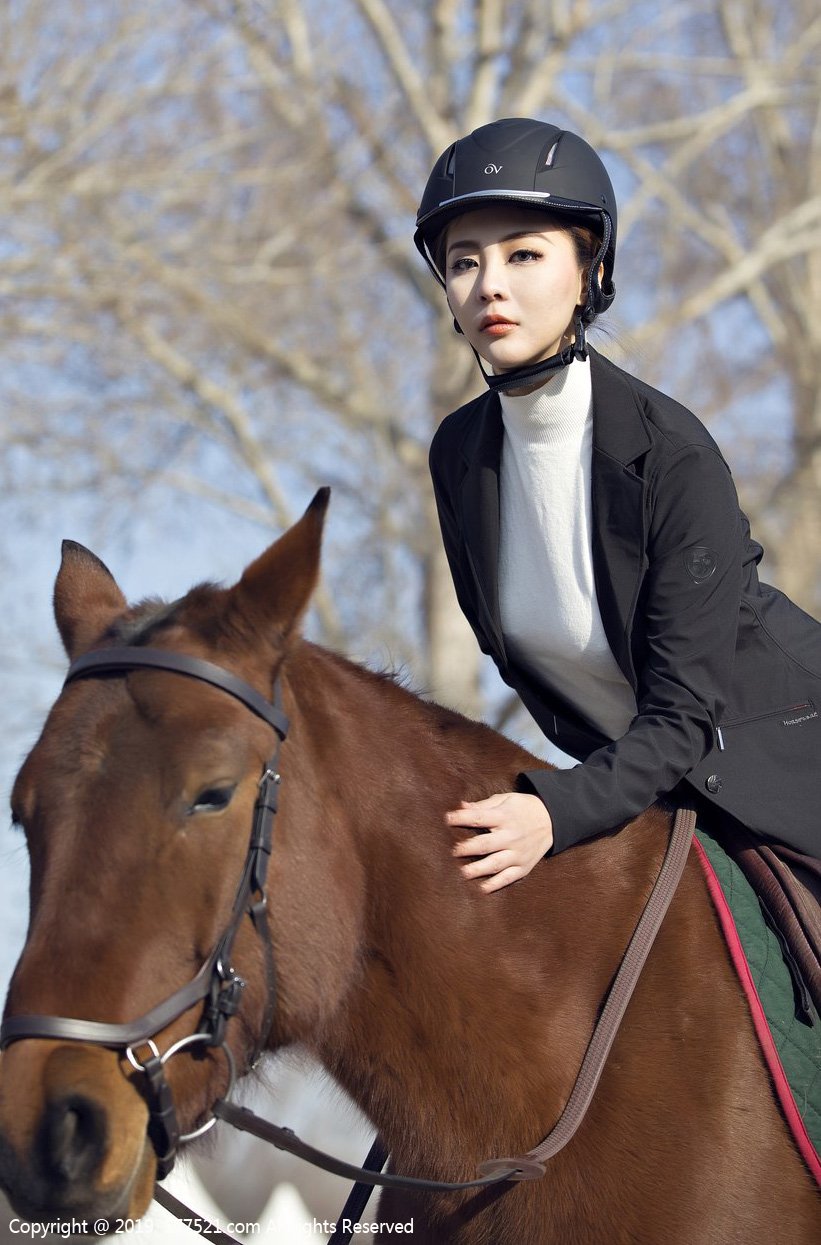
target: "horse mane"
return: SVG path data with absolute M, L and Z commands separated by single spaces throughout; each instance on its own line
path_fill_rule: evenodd
M 215 638 L 215 629 L 219 629 L 224 636 L 232 633 L 230 622 L 215 624 L 213 616 L 213 598 L 224 592 L 222 585 L 206 580 L 196 585 L 183 596 L 172 601 L 151 597 L 140 600 L 110 626 L 102 639 L 119 646 L 148 646 L 164 632 L 178 626 L 188 627 L 211 641 Z M 469 730 L 473 728 L 496 735 L 492 729 L 430 699 L 418 688 L 413 685 L 413 676 L 406 666 L 396 667 L 386 666 L 375 669 L 325 647 L 305 641 L 314 654 L 320 654 L 341 672 L 345 671 L 372 686 L 389 684 L 424 708 L 423 712 L 434 717 L 442 727 L 454 727 L 461 723 Z
M 102 638 L 123 646 L 145 646 L 153 640 L 158 632 L 185 621 L 184 614 L 192 602 L 203 604 L 221 590 L 219 585 L 207 581 L 197 585 L 182 597 L 169 602 L 157 597 L 148 597 L 134 604 L 126 614 L 115 620 Z
M 439 746 L 450 739 L 455 747 L 470 741 L 488 749 L 495 742 L 506 754 L 508 761 L 514 758 L 539 762 L 521 747 L 486 723 L 469 717 L 428 697 L 413 686 L 408 670 L 374 669 L 326 647 L 303 640 L 300 648 L 305 656 L 309 655 L 314 668 L 325 664 L 327 670 L 335 670 L 344 678 L 350 678 L 365 691 L 382 689 L 400 710 L 400 721 L 409 724 L 418 716 L 432 732 Z M 471 748 L 462 758 L 464 764 L 481 764 L 481 753 L 473 753 Z

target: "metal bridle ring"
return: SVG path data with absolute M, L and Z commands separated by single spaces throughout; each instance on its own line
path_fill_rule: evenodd
M 162 1066 L 177 1053 L 188 1046 L 198 1042 L 210 1042 L 210 1035 L 206 1033 L 196 1033 L 176 1041 L 161 1057 Z M 227 1061 L 229 1072 L 229 1084 L 223 1098 L 229 1100 L 236 1083 L 236 1064 L 230 1048 L 225 1043 L 213 1048 L 223 1052 Z M 187 1133 L 180 1135 L 179 1140 L 180 1144 L 189 1142 L 203 1135 L 211 1129 L 217 1122 L 217 1116 L 213 1116 L 198 1128 Z
M 199 1032 L 187 1036 L 180 1039 L 171 1045 L 160 1058 L 161 1065 L 165 1065 L 178 1051 L 198 1042 L 210 1042 L 211 1035 L 206 1032 Z

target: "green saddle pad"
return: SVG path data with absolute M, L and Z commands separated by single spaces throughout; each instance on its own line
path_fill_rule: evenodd
M 709 832 L 699 826 L 696 835 L 720 883 L 733 917 L 744 952 L 788 1082 L 809 1137 L 817 1152 L 821 1152 L 821 1021 L 816 1013 L 810 1021 L 799 1004 L 793 979 L 779 942 L 754 891 L 741 869 Z

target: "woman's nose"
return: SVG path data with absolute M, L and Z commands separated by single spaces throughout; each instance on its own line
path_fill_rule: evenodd
M 484 301 L 493 301 L 506 296 L 507 288 L 504 278 L 504 265 L 493 258 L 487 259 L 480 267 L 476 290 L 478 297 Z

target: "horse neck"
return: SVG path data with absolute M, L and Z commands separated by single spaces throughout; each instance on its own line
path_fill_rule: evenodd
M 370 909 L 386 921 L 385 935 L 397 927 L 397 906 L 410 919 L 426 924 L 432 903 L 439 918 L 444 903 L 455 906 L 464 927 L 464 941 L 475 947 L 475 938 L 492 939 L 495 919 L 476 888 L 466 887 L 451 854 L 452 839 L 443 815 L 465 798 L 477 798 L 513 785 L 523 766 L 538 761 L 490 728 L 415 696 L 386 676 L 376 675 L 324 649 L 304 643 L 288 668 L 295 741 L 303 763 L 303 776 L 326 809 L 333 809 L 353 852 L 366 868 Z
M 288 671 L 295 731 L 316 805 L 334 810 L 334 834 L 344 833 L 351 856 L 351 872 L 359 870 L 363 879 L 356 966 L 331 1018 L 318 1027 L 311 1044 L 321 1060 L 386 1133 L 392 1146 L 414 1144 L 436 1132 L 436 1154 L 448 1155 L 443 1130 L 454 1139 L 452 1161 L 464 1153 L 465 1136 L 476 1144 L 505 1132 L 501 1120 L 509 1115 L 512 1131 L 524 1137 L 537 1130 L 544 1107 L 544 1086 L 533 1083 L 537 1061 L 529 1062 L 532 1050 L 550 1040 L 549 990 L 543 970 L 534 972 L 535 959 L 549 964 L 549 932 L 540 930 L 535 958 L 533 892 L 510 890 L 490 897 L 460 875 L 443 815 L 465 797 L 476 798 L 510 788 L 528 755 L 492 731 L 422 701 L 388 681 L 307 645 Z M 498 1064 L 499 1057 L 520 1069 L 514 1092 Z M 535 1115 L 533 1101 L 538 1091 L 542 1111 Z

